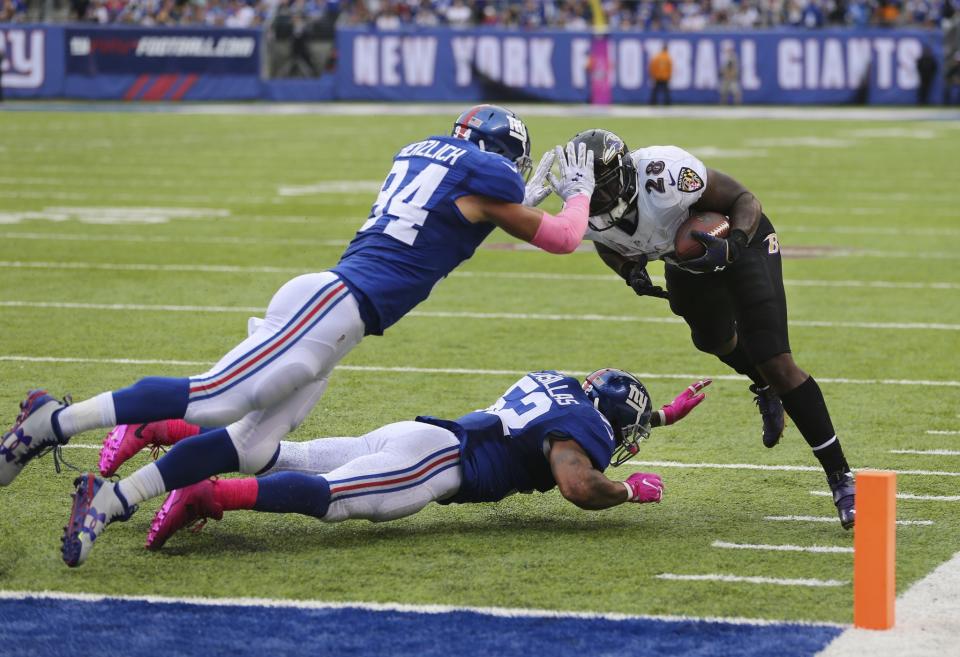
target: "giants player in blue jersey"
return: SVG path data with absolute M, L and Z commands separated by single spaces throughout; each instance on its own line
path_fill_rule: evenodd
M 385 522 L 414 514 L 431 502 L 448 503 L 495 502 L 515 493 L 547 492 L 557 486 L 562 496 L 582 509 L 600 510 L 624 503 L 660 502 L 664 489 L 657 474 L 637 472 L 618 482 L 602 474 L 609 465 L 620 466 L 633 457 L 651 427 L 671 424 L 683 418 L 705 398 L 702 390 L 710 381 L 698 381 L 655 413 L 643 383 L 624 370 L 602 369 L 588 375 L 583 382 L 555 371 L 531 372 L 512 385 L 494 404 L 451 421 L 427 416 L 382 427 L 358 438 L 321 438 L 304 443 L 281 442 L 279 457 L 268 472 L 257 478 L 206 480 L 171 493 L 155 517 L 148 536 L 147 547 L 158 550 L 177 529 L 207 518 L 221 519 L 224 511 L 241 509 L 309 515 L 330 523 L 359 518 Z
M 13 427 L 0 439 L 0 485 L 9 485 L 31 459 L 66 444 L 71 436 L 94 428 L 178 418 L 212 429 L 182 442 L 163 457 L 115 484 L 86 473 L 77 478 L 73 505 L 63 539 L 62 557 L 70 567 L 81 564 L 108 523 L 129 519 L 139 502 L 225 472 L 259 473 L 275 462 L 281 438 L 298 426 L 323 393 L 334 366 L 367 334 L 379 335 L 427 297 L 434 286 L 469 256 L 495 227 L 553 253 L 571 253 L 585 233 L 593 176 L 592 152 L 570 146 L 545 156 L 529 186 L 524 187 L 525 174 L 530 170 L 530 142 L 525 124 L 513 113 L 497 106 L 479 105 L 458 116 L 451 136 L 436 136 L 406 146 L 398 152 L 368 218 L 336 266 L 328 271 L 300 276 L 283 285 L 270 301 L 263 323 L 207 372 L 186 378 L 147 377 L 129 387 L 69 405 L 40 390 L 30 392 Z M 566 202 L 557 217 L 532 207 L 546 195 L 544 183 L 555 157 L 560 173 L 549 178 Z

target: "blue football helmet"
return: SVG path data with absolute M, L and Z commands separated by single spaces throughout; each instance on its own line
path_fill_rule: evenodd
M 583 390 L 594 406 L 610 423 L 614 431 L 617 446 L 611 458 L 611 466 L 615 467 L 621 465 L 637 454 L 641 442 L 649 436 L 652 411 L 652 403 L 649 395 L 643 384 L 632 374 L 618 369 L 604 368 L 589 374 L 583 384 Z
M 456 120 L 451 135 L 455 137 L 469 140 L 477 144 L 482 150 L 502 155 L 515 164 L 524 181 L 528 178 L 532 169 L 532 161 L 530 156 L 531 144 L 525 124 L 514 112 L 495 105 L 484 104 L 475 106 L 462 113 Z

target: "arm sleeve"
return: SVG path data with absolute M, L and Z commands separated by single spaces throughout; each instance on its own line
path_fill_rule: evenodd
M 467 190 L 471 193 L 513 203 L 522 203 L 524 196 L 525 186 L 522 178 L 513 164 L 503 156 L 496 154 L 482 152 L 471 158 L 469 162 L 470 170 L 465 181 Z

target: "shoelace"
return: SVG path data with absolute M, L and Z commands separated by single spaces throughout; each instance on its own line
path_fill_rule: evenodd
M 37 446 L 29 448 L 21 458 L 21 462 L 25 463 L 34 458 L 41 458 L 52 451 L 55 470 L 56 474 L 60 474 L 65 466 L 74 471 L 79 472 L 83 471 L 65 459 L 62 454 L 63 443 L 58 443 L 54 445 Z M 25 404 L 21 402 L 21 412 L 16 421 L 18 425 L 26 419 L 26 411 Z M 66 394 L 61 401 L 64 406 L 64 408 L 72 404 L 72 395 Z
M 150 443 L 150 452 L 151 458 L 155 461 L 159 459 L 162 454 L 165 454 L 166 450 L 164 446 L 159 443 L 156 439 L 150 438 L 146 438 L 143 434 L 143 430 L 147 427 L 146 423 L 140 425 L 136 428 L 134 433 L 137 438 Z

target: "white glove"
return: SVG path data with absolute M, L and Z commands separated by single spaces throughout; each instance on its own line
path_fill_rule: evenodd
M 548 184 L 547 177 L 553 165 L 556 158 L 556 154 L 554 150 L 550 150 L 544 153 L 534 173 L 531 177 L 525 188 L 525 195 L 522 204 L 528 207 L 534 207 L 539 205 L 545 198 L 551 194 L 552 190 Z
M 556 191 L 565 201 L 578 194 L 592 195 L 595 186 L 594 171 L 594 154 L 592 150 L 588 151 L 585 143 L 580 143 L 575 147 L 572 142 L 568 142 L 565 150 L 559 146 L 555 147 L 556 157 L 560 174 L 559 179 L 551 173 L 547 176 L 551 184 Z

